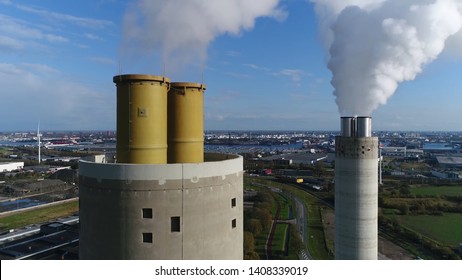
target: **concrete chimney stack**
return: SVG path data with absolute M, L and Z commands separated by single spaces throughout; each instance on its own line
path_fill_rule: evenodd
M 371 117 L 341 117 L 341 133 L 336 139 L 335 184 L 335 259 L 361 260 L 377 260 L 378 210 L 378 137 L 372 137 L 371 126 Z

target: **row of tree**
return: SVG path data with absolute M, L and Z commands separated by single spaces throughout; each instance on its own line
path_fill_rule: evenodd
M 251 200 L 254 203 L 252 208 L 245 209 L 244 214 L 244 259 L 260 259 L 259 255 L 256 251 L 256 237 L 258 236 L 263 232 L 267 232 L 270 230 L 272 222 L 272 216 L 271 211 L 272 207 L 275 202 L 273 195 L 269 190 L 259 190 L 256 196 Z
M 419 233 L 402 226 L 397 219 L 389 218 L 383 216 L 379 216 L 379 226 L 382 231 L 389 232 L 406 240 L 406 242 L 411 243 L 425 253 L 431 255 L 431 258 L 438 259 L 442 259 L 459 260 L 460 258 L 456 252 L 452 249 L 424 236 Z
M 424 215 L 428 214 L 432 215 L 439 215 L 445 212 L 449 212 L 462 213 L 462 204 L 459 203 L 456 205 L 452 202 L 439 198 L 433 198 L 411 199 L 399 199 L 399 200 L 387 198 L 380 196 L 379 199 L 379 206 L 383 208 L 396 209 L 400 211 L 400 214 L 405 215 L 411 214 L 416 215 Z M 458 200 L 458 198 L 454 198 L 454 200 Z

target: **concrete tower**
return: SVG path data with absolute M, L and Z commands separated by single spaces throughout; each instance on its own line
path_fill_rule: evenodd
M 335 185 L 335 259 L 362 260 L 377 260 L 378 248 L 377 236 L 378 232 L 377 218 L 378 214 L 378 137 L 371 137 L 371 117 L 341 117 L 341 135 L 336 138 Z
M 197 101 L 192 109 L 181 101 L 167 105 L 170 84 L 167 78 L 145 75 L 124 75 L 113 77 L 117 87 L 117 154 L 115 162 L 113 157 L 99 156 L 80 161 L 79 175 L 80 185 L 80 259 L 243 259 L 243 158 L 237 155 L 203 154 L 203 140 L 198 148 L 203 131 L 203 102 Z M 175 163 L 167 163 L 167 133 L 170 129 L 178 136 L 186 135 L 194 145 L 187 145 L 186 149 L 175 147 Z M 193 94 L 202 96 L 205 86 L 187 83 L 186 88 L 192 85 Z M 193 110 L 200 115 L 196 117 L 181 117 L 185 110 Z M 181 153 L 188 153 L 191 146 L 195 159 L 190 161 Z M 197 128 L 191 133 L 181 134 L 190 127 Z M 172 110 L 167 117 L 167 107 Z M 181 120 L 171 122 L 167 118 Z M 176 127 L 167 129 L 167 125 Z M 172 137 L 178 140 L 182 137 Z

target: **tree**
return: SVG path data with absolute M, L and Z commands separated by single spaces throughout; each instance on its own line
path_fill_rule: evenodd
M 274 203 L 274 199 L 272 194 L 268 191 L 259 191 L 256 196 L 255 199 L 256 202 L 266 203 L 270 204 L 270 205 Z
M 260 258 L 257 252 L 253 251 L 254 252 L 250 252 L 244 255 L 244 259 L 247 260 L 260 260 Z
M 420 201 L 419 201 L 416 206 L 416 209 L 417 213 L 421 214 L 425 214 L 426 212 L 426 206 Z
M 269 230 L 271 226 L 272 222 L 272 216 L 270 211 L 266 210 L 260 210 L 259 213 L 259 218 L 258 218 L 261 222 L 261 223 L 263 230 Z
M 254 237 L 252 233 L 247 231 L 244 231 L 244 254 L 246 255 L 251 252 L 254 252 L 255 250 L 255 241 Z
M 258 236 L 262 231 L 262 225 L 260 221 L 261 220 L 255 219 L 249 219 L 246 225 L 246 230 L 247 230 L 253 234 L 254 236 Z
M 402 215 L 408 215 L 409 211 L 409 207 L 408 204 L 404 203 L 402 203 L 399 205 L 399 209 Z
M 400 187 L 399 191 L 401 195 L 408 196 L 412 193 L 411 192 L 409 185 L 405 184 L 404 184 Z
M 321 177 L 325 174 L 325 170 L 324 163 L 321 161 L 317 161 L 314 166 L 313 175 L 316 177 Z
M 385 203 L 385 197 L 384 199 L 383 195 L 379 195 L 378 198 L 378 203 L 379 207 L 384 207 Z

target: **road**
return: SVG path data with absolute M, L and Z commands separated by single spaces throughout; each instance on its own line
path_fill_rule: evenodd
M 307 235 L 307 227 L 306 223 L 307 219 L 306 210 L 304 205 L 302 201 L 297 197 L 290 195 L 292 194 L 287 194 L 289 197 L 293 199 L 296 205 L 296 214 L 297 212 L 296 222 L 300 236 L 302 240 L 305 245 L 306 248 L 308 244 Z M 302 250 L 299 254 L 299 256 L 306 260 L 310 260 L 313 259 L 310 253 L 306 250 Z
M 264 187 L 268 188 L 274 192 L 282 193 L 287 197 L 294 201 L 296 205 L 296 214 L 297 216 L 295 220 L 298 231 L 302 240 L 306 247 L 308 247 L 307 228 L 307 214 L 305 206 L 303 202 L 299 198 L 295 196 L 290 193 L 285 192 L 277 188 L 262 184 L 258 183 L 251 183 L 260 187 Z M 308 250 L 302 250 L 298 253 L 300 258 L 306 260 L 311 260 L 313 259 L 311 255 Z

